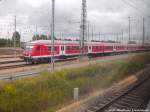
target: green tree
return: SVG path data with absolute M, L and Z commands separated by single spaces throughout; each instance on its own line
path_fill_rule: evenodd
M 13 43 L 15 40 L 16 44 L 16 47 L 20 47 L 20 37 L 21 39 L 19 32 L 18 33 L 17 31 L 13 33 L 12 39 Z
M 32 39 L 33 41 L 38 40 L 51 40 L 51 36 L 48 36 L 43 34 L 41 35 L 33 35 Z M 58 38 L 54 37 L 55 40 L 58 40 L 56 39 Z
M 12 47 L 13 45 L 13 44 L 12 40 L 8 39 L 0 38 L 0 47 Z
M 32 39 L 33 41 L 38 40 L 40 40 L 40 36 L 38 35 L 33 35 Z
M 43 34 L 41 36 L 40 34 L 40 39 L 43 40 L 48 40 L 47 36 Z

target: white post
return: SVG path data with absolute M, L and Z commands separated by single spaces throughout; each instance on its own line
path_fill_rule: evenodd
M 74 95 L 74 100 L 77 101 L 79 100 L 79 88 L 74 88 L 73 97 Z

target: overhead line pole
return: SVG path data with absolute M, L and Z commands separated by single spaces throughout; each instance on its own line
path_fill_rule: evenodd
M 122 44 L 124 40 L 124 32 L 122 30 Z
M 85 44 L 84 46 L 85 43 L 84 42 L 87 36 L 87 17 L 86 4 L 86 0 L 82 0 L 82 5 L 81 18 L 81 55 L 83 56 L 84 52 L 84 48 Z
M 14 36 L 13 40 L 14 42 L 14 53 L 16 59 L 16 16 L 14 16 Z
M 130 32 L 131 28 L 131 17 L 129 17 L 129 44 L 131 40 L 131 30 Z
M 142 43 L 144 47 L 145 41 L 145 18 L 143 16 L 143 40 Z
M 90 39 L 90 23 L 88 21 L 88 42 Z
M 51 59 L 52 67 L 52 71 L 54 71 L 54 43 L 55 29 L 55 0 L 52 0 L 52 17 L 51 30 L 52 31 L 51 34 L 52 50 L 51 48 L 52 55 Z
M 37 25 L 36 23 L 35 28 L 36 33 L 35 36 L 36 38 L 34 39 L 38 40 L 38 36 L 37 29 Z
M 99 42 L 101 39 L 101 33 L 99 31 Z
M 118 39 L 119 41 L 118 37 L 119 39 L 118 34 L 117 32 L 117 34 L 117 38 L 116 42 L 118 43 Z
M 92 24 L 92 40 L 94 40 L 94 30 L 93 32 L 94 29 Z

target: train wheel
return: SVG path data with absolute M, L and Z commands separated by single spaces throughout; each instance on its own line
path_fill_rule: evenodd
M 37 64 L 39 63 L 35 60 L 30 61 L 33 63 L 31 64 Z

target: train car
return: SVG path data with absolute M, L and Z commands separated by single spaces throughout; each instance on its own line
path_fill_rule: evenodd
M 23 53 L 23 57 L 26 62 L 30 62 L 35 63 L 43 61 L 50 61 L 52 56 L 54 56 L 56 58 L 61 58 L 72 57 L 80 55 L 80 47 L 78 42 L 72 41 L 55 41 L 54 46 L 54 52 L 52 52 L 52 45 L 50 40 L 37 40 L 39 41 L 29 42 L 25 44 L 25 48 Z M 87 46 L 85 46 L 84 53 L 85 54 L 89 53 L 88 52 Z
M 52 47 L 51 40 L 39 40 L 37 41 L 29 42 L 25 44 L 25 48 L 23 53 L 23 57 L 25 61 L 34 63 L 46 61 L 50 61 L 52 56 L 53 56 L 56 58 L 65 58 L 78 56 L 81 54 L 81 50 L 79 42 L 75 41 L 55 41 L 54 46 L 54 52 L 52 52 Z M 145 46 L 141 46 L 134 44 L 127 44 L 115 43 L 97 42 L 85 42 L 85 48 L 84 46 L 83 54 L 90 56 L 105 54 L 121 53 L 130 52 L 135 52 L 139 51 L 150 50 L 150 45 Z
M 44 60 L 48 61 L 51 57 L 53 55 L 56 57 L 60 55 L 60 50 L 59 50 L 61 46 L 60 47 L 59 43 L 55 43 L 54 50 L 54 52 L 52 52 L 52 46 L 50 41 L 38 40 L 39 41 L 30 42 L 25 44 L 25 48 L 23 54 L 23 56 L 24 60 L 30 62 L 35 63 L 41 61 L 46 61 Z

